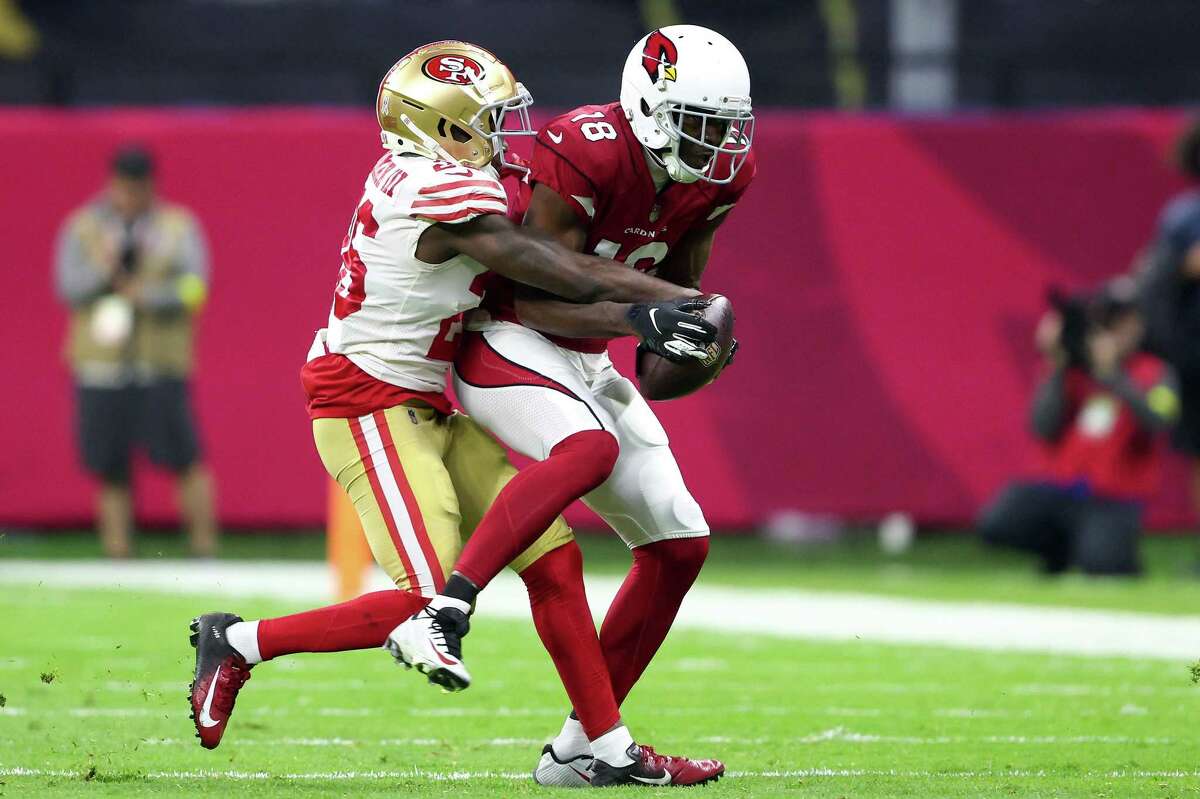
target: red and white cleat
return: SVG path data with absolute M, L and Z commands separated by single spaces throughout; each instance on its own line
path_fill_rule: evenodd
M 251 665 L 228 643 L 225 632 L 231 624 L 242 621 L 241 617 L 226 613 L 209 613 L 194 619 L 190 626 L 190 643 L 196 650 L 196 664 L 194 678 L 189 693 L 189 700 L 196 732 L 204 748 L 213 749 L 219 745 L 234 707 L 237 694 L 250 676 Z
M 591 787 L 604 787 L 612 785 L 691 786 L 718 781 L 725 772 L 725 764 L 716 760 L 694 760 L 689 758 L 657 754 L 651 746 L 633 744 L 628 750 L 628 754 L 635 762 L 625 767 L 614 767 L 598 759 L 593 761 L 591 769 Z
M 385 641 L 384 648 L 401 664 L 408 668 L 415 668 L 432 682 L 449 692 L 463 690 L 470 685 L 471 677 L 462 660 L 461 638 L 469 631 L 468 613 L 455 607 L 444 606 L 436 609 L 432 605 L 425 607 L 396 627 Z

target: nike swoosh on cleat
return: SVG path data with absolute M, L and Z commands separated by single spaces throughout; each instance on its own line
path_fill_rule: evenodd
M 197 720 L 200 725 L 206 728 L 217 726 L 220 722 L 211 718 L 210 711 L 215 694 L 221 667 L 219 666 L 212 678 L 205 701 Z
M 644 784 L 655 785 L 669 785 L 673 779 L 669 773 L 664 773 L 663 777 L 655 778 L 649 778 L 639 777 L 635 775 L 630 775 L 630 778 Z
M 560 144 L 563 139 L 563 135 L 560 133 L 556 135 L 553 131 L 547 130 L 547 136 L 556 144 Z
M 435 654 L 445 665 L 455 666 L 460 664 L 453 659 L 449 659 L 444 656 L 433 646 L 433 650 Z M 434 643 L 430 640 L 431 645 Z
M 589 783 L 591 782 L 591 779 L 585 772 L 578 769 L 573 766 L 569 766 L 580 778 Z

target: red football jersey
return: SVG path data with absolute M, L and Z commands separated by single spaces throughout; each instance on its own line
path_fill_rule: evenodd
M 688 231 L 728 211 L 735 205 L 754 177 L 755 165 L 753 151 L 730 184 L 718 185 L 703 181 L 687 184 L 671 181 L 657 193 L 643 147 L 635 137 L 619 103 L 583 106 L 556 118 L 544 126 L 535 139 L 529 182 L 545 184 L 563 198 L 589 230 L 584 250 L 651 273 Z M 512 284 L 494 276 L 482 306 L 496 319 L 518 322 L 512 307 Z M 603 352 L 608 339 L 572 339 L 550 336 L 558 344 L 581 352 Z
M 1109 498 L 1146 500 L 1151 496 L 1157 485 L 1162 459 L 1162 446 L 1153 433 L 1140 425 L 1128 407 L 1082 370 L 1072 369 L 1067 372 L 1066 391 L 1071 416 L 1070 425 L 1061 438 L 1046 448 L 1045 472 L 1051 479 L 1069 481 L 1084 479 L 1096 493 Z M 1165 365 L 1153 356 L 1138 354 L 1129 359 L 1123 368 L 1140 391 L 1147 391 L 1164 379 Z

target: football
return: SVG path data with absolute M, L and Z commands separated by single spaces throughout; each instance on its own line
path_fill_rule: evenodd
M 639 348 L 637 359 L 636 370 L 640 394 L 648 400 L 670 400 L 690 394 L 711 383 L 725 366 L 732 348 L 734 327 L 734 314 L 731 302 L 721 294 L 706 294 L 703 298 L 709 300 L 709 305 L 698 314 L 714 325 L 718 331 L 716 339 L 708 348 L 709 355 L 703 360 L 692 360 L 687 363 L 678 364 Z

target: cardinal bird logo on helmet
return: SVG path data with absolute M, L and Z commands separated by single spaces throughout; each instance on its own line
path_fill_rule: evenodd
M 676 81 L 678 52 L 675 43 L 659 30 L 655 30 L 647 38 L 642 57 L 642 64 L 653 83 L 662 80 Z

